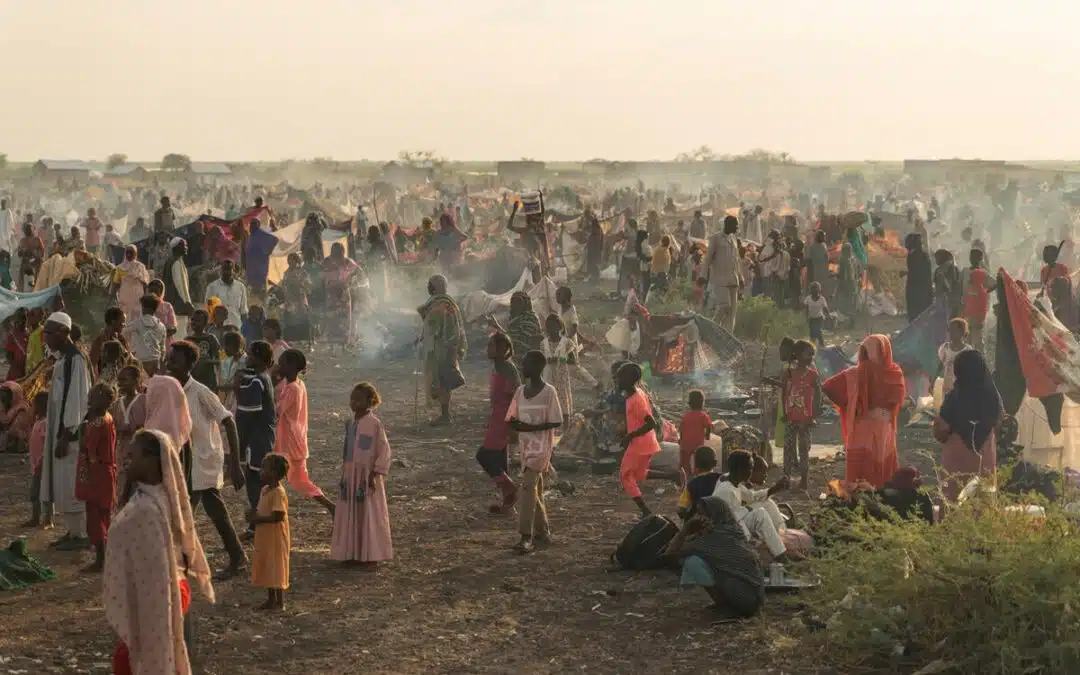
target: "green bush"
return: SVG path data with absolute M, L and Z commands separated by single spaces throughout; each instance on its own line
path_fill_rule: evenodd
M 951 511 L 942 524 L 886 522 L 855 519 L 847 537 L 837 540 L 804 565 L 822 580 L 822 588 L 799 599 L 808 602 L 820 629 L 808 632 L 805 644 L 819 651 L 840 672 L 878 672 L 934 665 L 941 669 L 932 672 L 999 674 L 1080 672 L 1080 542 L 1062 509 L 1049 506 L 1046 519 L 1004 510 L 1003 495 L 982 495 Z
M 735 332 L 739 339 L 759 341 L 772 345 L 784 337 L 800 338 L 808 336 L 808 326 L 804 312 L 777 308 L 771 299 L 761 296 L 755 296 L 740 300 L 737 310 Z

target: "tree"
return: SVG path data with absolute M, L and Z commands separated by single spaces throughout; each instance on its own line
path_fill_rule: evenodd
M 161 163 L 161 169 L 169 171 L 190 171 L 191 167 L 191 160 L 187 155 L 175 153 L 170 153 L 165 155 Z
M 433 167 L 439 167 L 448 161 L 445 157 L 438 156 L 434 151 L 427 150 L 425 151 L 402 151 L 398 153 L 398 158 L 401 163 L 414 166 L 418 166 L 429 165 Z
M 681 153 L 677 156 L 675 161 L 680 162 L 702 162 L 713 161 L 717 158 L 714 152 L 708 145 L 702 145 L 688 152 Z
M 125 153 L 115 153 L 110 155 L 109 155 L 106 161 L 106 168 L 111 170 L 127 163 L 128 157 Z
M 793 164 L 797 162 L 789 153 L 785 152 L 776 153 L 759 148 L 755 148 L 747 152 L 729 157 L 728 159 L 737 161 L 741 160 L 774 164 Z

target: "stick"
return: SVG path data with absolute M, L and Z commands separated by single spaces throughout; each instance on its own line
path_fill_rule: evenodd
M 419 405 L 420 379 L 422 375 L 422 361 L 421 363 L 422 348 L 418 342 L 417 349 L 417 353 L 416 364 L 414 372 L 414 425 L 419 426 Z

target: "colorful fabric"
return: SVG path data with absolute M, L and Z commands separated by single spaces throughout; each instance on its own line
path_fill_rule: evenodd
M 34 413 L 26 399 L 21 386 L 16 382 L 11 381 L 3 383 L 0 388 L 10 391 L 12 399 L 12 404 L 0 412 L 0 426 L 7 430 L 10 436 L 23 440 L 28 439 L 34 422 Z
M 1033 397 L 1042 398 L 1055 394 L 1080 392 L 1080 343 L 1070 331 L 1028 296 L 1008 273 L 1001 271 L 1003 293 L 1006 301 L 1022 370 L 1027 383 L 1027 393 Z
M 709 431 L 713 425 L 708 413 L 703 410 L 690 410 L 684 414 L 679 426 L 679 438 L 680 468 L 688 477 L 696 473 L 693 463 L 693 455 L 696 449 L 704 444 Z
M 900 331 L 891 341 L 893 360 L 906 371 L 917 371 L 930 375 L 938 372 L 939 362 L 936 348 L 947 340 L 947 328 L 949 317 L 948 307 L 941 303 L 934 303 Z
M 252 560 L 252 585 L 263 588 L 284 590 L 289 588 L 291 537 L 288 516 L 288 499 L 284 487 L 280 484 L 274 487 L 263 486 L 256 511 L 258 516 L 265 517 L 280 511 L 285 515 L 281 521 L 259 523 L 255 526 L 254 553 Z
M 55 579 L 55 573 L 28 553 L 26 539 L 19 539 L 12 542 L 6 549 L 0 550 L 0 591 L 24 590 L 33 584 Z
M 81 434 L 77 468 L 76 496 L 88 505 L 92 504 L 111 512 L 115 499 L 116 451 L 116 427 L 110 414 L 106 413 L 101 418 L 87 421 Z
M 461 311 L 455 301 L 449 295 L 435 295 L 417 310 L 423 322 L 423 341 L 425 356 L 425 377 L 428 387 L 429 396 L 436 398 L 439 390 L 449 388 L 445 385 L 455 385 L 451 390 L 464 383 L 458 364 L 465 355 L 467 343 Z

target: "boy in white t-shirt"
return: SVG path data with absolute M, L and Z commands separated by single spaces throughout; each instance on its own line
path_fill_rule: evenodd
M 821 292 L 821 286 L 819 282 L 812 282 L 809 287 L 810 295 L 803 300 L 807 310 L 810 339 L 815 341 L 819 347 L 824 347 L 823 332 L 824 321 L 830 315 L 826 299 Z
M 541 351 L 530 351 L 523 357 L 521 373 L 525 383 L 517 389 L 508 410 L 506 419 L 512 430 L 517 431 L 523 474 L 518 503 L 520 540 L 515 549 L 519 554 L 532 553 L 535 543 L 546 544 L 551 540 L 543 494 L 545 476 L 551 469 L 555 430 L 562 426 L 563 418 L 558 395 L 555 388 L 544 380 L 543 374 L 548 361 Z

